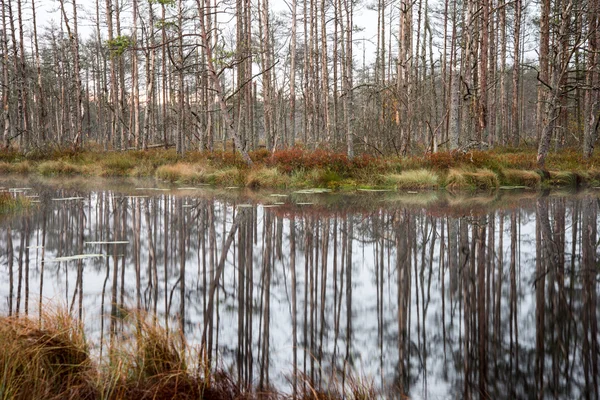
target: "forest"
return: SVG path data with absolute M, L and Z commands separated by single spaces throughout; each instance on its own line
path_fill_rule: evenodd
M 247 165 L 253 163 L 247 152 L 258 149 L 325 149 L 345 154 L 349 159 L 365 154 L 381 157 L 431 154 L 442 151 L 462 151 L 520 147 L 535 152 L 537 167 L 544 169 L 548 154 L 570 147 L 584 159 L 592 157 L 598 130 L 600 110 L 600 0 L 544 0 L 537 2 L 494 0 L 395 0 L 296 0 L 282 1 L 256 0 L 108 0 L 84 1 L 2 0 L 1 89 L 3 147 L 30 154 L 56 148 L 118 150 L 174 147 L 180 157 L 188 151 L 236 150 Z M 373 37 L 365 38 L 364 24 L 377 26 Z

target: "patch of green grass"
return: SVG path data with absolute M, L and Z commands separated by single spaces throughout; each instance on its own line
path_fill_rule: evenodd
M 410 170 L 404 171 L 399 174 L 389 174 L 383 176 L 383 183 L 386 185 L 393 186 L 399 189 L 433 189 L 439 187 L 439 177 L 435 172 L 424 169 L 419 169 L 417 170 Z
M 314 168 L 307 170 L 298 170 L 291 173 L 290 186 L 294 188 L 307 188 L 318 187 L 332 189 L 338 189 L 343 186 L 350 186 L 355 187 L 355 182 L 348 178 L 344 178 L 340 173 L 328 169 Z
M 155 175 L 157 167 L 149 160 L 141 160 L 134 168 L 129 171 L 129 176 L 141 178 L 139 177 L 151 177 Z
M 37 170 L 41 175 L 46 176 L 69 175 L 75 175 L 82 174 L 84 170 L 82 167 L 63 160 L 57 161 L 44 161 L 37 165 Z
M 100 160 L 101 172 L 101 176 L 127 176 L 131 170 L 133 170 L 139 163 L 139 161 L 135 155 L 125 152 L 111 152 L 113 153 L 108 153 Z

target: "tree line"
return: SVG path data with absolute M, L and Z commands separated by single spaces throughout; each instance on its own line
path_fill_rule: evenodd
M 548 152 L 570 146 L 580 148 L 584 158 L 592 155 L 598 131 L 600 110 L 600 0 L 543 0 L 531 3 L 520 0 L 373 0 L 289 0 L 282 11 L 265 0 L 99 0 L 93 3 L 62 0 L 50 6 L 57 7 L 60 20 L 42 27 L 36 15 L 49 6 L 32 0 L 2 0 L 1 83 L 3 117 L 0 122 L 4 147 L 17 147 L 24 151 L 43 150 L 49 146 L 81 148 L 90 145 L 119 150 L 174 146 L 180 155 L 189 150 L 226 149 L 229 142 L 249 164 L 248 151 L 264 146 L 271 151 L 302 145 L 308 148 L 325 147 L 344 152 L 351 158 L 358 153 L 398 156 L 448 150 L 487 149 L 500 146 L 537 146 L 539 167 L 544 167 Z M 375 37 L 363 38 L 359 24 L 361 15 L 367 10 L 378 17 Z M 86 23 L 85 34 L 80 33 L 82 21 Z

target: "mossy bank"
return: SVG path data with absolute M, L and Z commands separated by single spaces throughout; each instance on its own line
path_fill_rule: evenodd
M 350 159 L 343 154 L 325 150 L 308 151 L 301 148 L 292 149 L 270 152 L 264 149 L 249 153 L 254 163 L 248 167 L 238 154 L 230 151 L 189 152 L 184 156 L 178 156 L 174 150 L 155 149 L 147 151 L 106 152 L 89 150 L 74 152 L 67 150 L 23 153 L 13 150 L 0 150 L 0 174 L 55 176 L 146 177 L 153 177 L 162 181 L 194 185 L 205 184 L 223 187 L 240 186 L 255 188 L 298 188 L 317 187 L 338 190 L 352 190 L 360 188 L 381 188 L 402 190 L 445 189 L 452 190 L 490 190 L 500 188 L 532 188 L 600 186 L 600 156 L 584 160 L 575 148 L 549 155 L 546 171 L 536 169 L 536 154 L 534 149 L 498 149 L 491 151 L 441 152 L 418 157 L 378 157 L 363 155 Z

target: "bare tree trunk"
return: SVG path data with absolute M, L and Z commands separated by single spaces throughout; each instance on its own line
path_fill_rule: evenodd
M 483 140 L 487 141 L 488 137 L 487 127 L 488 101 L 487 97 L 488 95 L 487 89 L 488 81 L 488 63 L 489 41 L 489 8 L 490 10 L 489 0 L 483 0 L 481 4 L 482 9 L 480 53 L 479 66 L 479 87 L 480 87 L 478 99 L 478 136 L 477 138 L 478 146 L 481 146 Z
M 117 82 L 115 61 L 115 57 L 112 53 L 110 56 L 110 108 L 112 109 L 111 118 L 111 126 L 108 140 L 111 141 L 111 139 L 117 142 L 117 126 L 119 119 L 119 105 L 117 87 Z M 113 23 L 113 9 L 112 0 L 106 0 L 106 18 L 108 29 L 108 40 L 110 44 L 114 40 Z
M 137 30 L 138 16 L 138 0 L 132 0 L 132 8 L 133 6 L 132 15 L 133 22 L 132 33 L 132 48 L 133 46 L 132 55 L 132 88 L 133 92 L 132 94 L 131 117 L 133 121 L 133 136 L 136 149 L 140 149 L 142 142 L 140 139 L 139 105 L 139 86 L 138 53 L 137 47 L 138 43 L 138 34 Z M 153 30 L 154 26 L 151 24 L 149 29 Z M 152 8 L 151 2 L 148 7 Z
M 176 149 L 177 154 L 181 156 L 184 154 L 183 132 L 184 128 L 185 118 L 184 112 L 185 106 L 184 70 L 183 37 L 183 0 L 178 0 L 178 14 L 177 14 L 179 30 L 178 51 L 177 70 L 178 68 L 178 111 L 177 126 Z
M 320 21 L 321 29 L 321 75 L 323 110 L 322 108 L 323 122 L 325 133 L 325 139 L 327 142 L 331 142 L 331 124 L 329 116 L 329 92 L 328 65 L 327 42 L 326 17 L 325 0 L 321 0 L 320 6 L 321 22 Z
M 22 123 L 21 142 L 25 151 L 29 150 L 30 144 L 30 133 L 28 105 L 29 90 L 27 82 L 27 68 L 25 51 L 24 46 L 24 33 L 22 7 L 22 1 L 18 0 L 17 5 L 19 29 L 20 49 L 20 76 L 19 89 L 21 94 L 20 97 L 20 106 Z
M 452 7 L 452 24 L 451 49 L 451 70 L 449 76 L 450 81 L 449 108 L 449 123 L 448 127 L 449 135 L 449 149 L 452 150 L 458 149 L 460 142 L 460 131 L 461 131 L 459 123 L 460 113 L 460 82 L 461 78 L 460 74 L 460 70 L 458 62 L 457 29 L 457 9 L 458 5 L 456 0 L 454 0 Z
M 46 121 L 47 116 L 42 81 L 41 64 L 39 52 L 39 47 L 37 29 L 36 11 L 35 0 L 31 0 L 32 4 L 33 30 L 34 47 L 36 64 L 37 80 L 37 85 L 36 90 L 34 93 L 34 105 L 37 105 L 36 109 L 37 115 L 36 119 L 37 127 L 36 131 L 37 135 L 37 139 L 44 143 L 46 138 L 46 132 L 47 128 Z
M 589 0 L 588 5 L 589 9 L 587 14 L 588 22 L 589 47 L 587 51 L 586 84 L 588 88 L 585 95 L 584 139 L 583 158 L 590 158 L 593 153 L 598 134 L 600 114 L 600 16 L 600 0 Z
M 511 125 L 512 131 L 512 146 L 516 147 L 519 146 L 520 138 L 519 98 L 520 58 L 521 25 L 522 5 L 522 0 L 515 0 L 514 5 L 515 12 L 514 31 L 514 51 L 513 55 L 514 59 L 513 67 L 512 90 L 512 104 L 511 119 L 512 123 Z
M 346 115 L 347 148 L 347 155 L 350 160 L 354 157 L 354 134 L 353 130 L 354 110 L 353 77 L 353 35 L 353 2 L 350 0 L 344 0 L 346 16 L 346 57 L 344 62 L 346 66 L 345 71 L 345 85 L 346 83 L 345 96 L 347 99 L 345 117 Z
M 292 14 L 290 46 L 290 136 L 288 142 L 288 146 L 294 146 L 296 138 L 296 68 L 297 24 L 297 0 L 292 0 L 291 6 L 292 10 Z M 296 389 L 294 385 L 294 390 Z
M 148 143 L 151 137 L 154 137 L 154 126 L 153 122 L 154 114 L 154 90 L 156 77 L 155 76 L 155 48 L 154 23 L 154 18 L 153 3 L 149 1 L 149 36 L 148 40 L 149 44 L 149 55 L 147 59 L 146 72 L 146 88 L 144 120 L 144 132 L 142 142 L 142 147 L 145 151 L 148 147 Z
M 62 13 L 69 38 L 71 44 L 71 48 L 74 59 L 74 66 L 73 75 L 75 96 L 73 108 L 74 132 L 75 136 L 73 139 L 73 147 L 76 151 L 79 147 L 82 133 L 82 118 L 81 114 L 82 100 L 82 88 L 80 74 L 79 39 L 78 41 L 77 7 L 75 0 L 73 0 L 73 31 L 71 29 L 64 5 L 64 0 L 60 0 Z
M 543 85 L 549 83 L 549 57 L 550 35 L 550 0 L 542 0 L 540 16 L 540 37 L 539 76 L 543 84 L 538 84 L 537 113 L 537 125 L 538 131 L 536 132 L 538 141 L 541 137 L 543 128 L 546 124 L 545 115 L 546 87 Z
M 568 51 L 568 54 L 563 54 L 564 48 L 561 43 L 563 38 L 567 36 L 570 23 L 570 19 L 569 15 L 573 7 L 573 0 L 567 0 L 562 4 L 561 17 L 561 21 L 558 38 L 554 43 L 554 54 L 552 72 L 552 78 L 550 84 L 551 92 L 546 100 L 546 123 L 543 128 L 542 133 L 538 147 L 537 158 L 538 168 L 545 169 L 545 162 L 550 146 L 550 140 L 554 133 L 557 121 L 560 116 L 560 112 L 562 107 L 561 100 L 563 90 L 560 86 L 564 76 L 567 72 L 569 63 L 575 48 Z
M 120 150 L 125 150 L 128 148 L 129 140 L 129 133 L 124 122 L 126 111 L 126 98 L 125 75 L 125 71 L 124 58 L 122 54 L 118 54 L 118 73 L 119 85 L 118 83 L 119 94 L 118 105 L 114 106 L 119 108 L 119 117 L 117 121 L 120 133 L 120 142 L 119 146 Z M 120 0 L 114 0 L 115 10 L 115 25 L 117 37 L 119 40 L 123 37 L 121 33 L 121 17 L 120 19 L 122 4 L 119 3 Z
M 411 80 L 412 62 L 412 2 L 407 0 L 402 0 L 400 8 L 399 31 L 399 50 L 397 80 L 397 94 L 399 103 L 396 118 L 400 134 L 400 151 L 404 156 L 408 150 L 410 142 L 410 136 L 412 132 L 411 115 L 412 88 Z
M 273 151 L 277 141 L 275 137 L 275 133 L 273 123 L 273 85 L 271 73 L 271 66 L 272 62 L 271 53 L 271 32 L 269 18 L 269 5 L 268 0 L 261 0 L 262 8 L 259 4 L 259 27 L 261 39 L 261 50 L 262 54 L 261 58 L 264 114 L 264 122 L 266 148 Z
M 498 130 L 498 141 L 501 145 L 505 145 L 508 141 L 508 128 L 507 124 L 508 108 L 508 98 L 506 78 L 507 39 L 506 32 L 506 0 L 499 0 L 500 16 L 499 20 L 500 42 L 500 58 L 501 62 L 500 67 L 500 83 L 499 81 L 500 89 L 500 118 Z
M 9 2 L 12 0 L 1 0 L 2 16 L 2 51 L 3 55 L 2 72 L 2 83 L 1 87 L 2 91 L 3 117 L 4 127 L 2 141 L 6 150 L 10 145 L 11 130 L 10 113 L 10 89 L 9 72 L 8 37 L 7 33 L 8 29 L 6 22 L 6 9 L 5 2 Z
M 205 50 L 208 73 L 213 84 L 213 88 L 224 120 L 226 130 L 233 139 L 235 147 L 240 153 L 243 159 L 247 165 L 252 165 L 252 161 L 244 147 L 238 132 L 235 131 L 231 115 L 224 98 L 224 92 L 218 75 L 215 68 L 213 60 L 212 48 L 206 27 L 206 17 L 205 10 L 200 1 L 202 0 L 197 0 L 199 12 L 200 35 L 203 46 Z

